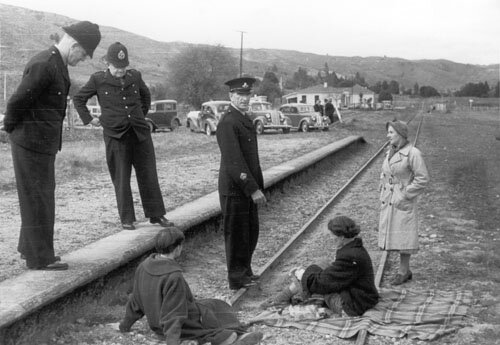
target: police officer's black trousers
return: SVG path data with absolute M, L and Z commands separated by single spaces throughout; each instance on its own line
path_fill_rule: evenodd
M 29 268 L 38 268 L 46 266 L 55 261 L 53 244 L 55 213 L 55 175 L 54 170 L 55 154 L 43 154 L 28 150 L 12 142 L 11 142 L 14 169 L 19 200 L 21 217 L 21 227 L 18 245 L 18 250 L 26 259 L 26 263 Z
M 110 175 L 114 185 L 120 219 L 122 223 L 130 223 L 136 220 L 132 194 L 130 182 L 132 167 L 134 167 L 145 217 L 149 218 L 162 216 L 166 213 L 162 196 L 158 181 L 156 166 L 156 161 L 153 143 L 150 135 L 146 140 L 139 141 L 133 129 L 129 129 L 120 139 L 104 136 L 106 151 L 106 157 Z
M 226 257 L 229 284 L 230 288 L 240 288 L 242 284 L 246 282 L 253 273 L 251 266 L 252 257 L 258 241 L 259 231 L 258 209 L 256 204 L 249 197 L 229 196 L 221 195 L 220 201 L 223 219 L 223 225 L 225 241 Z

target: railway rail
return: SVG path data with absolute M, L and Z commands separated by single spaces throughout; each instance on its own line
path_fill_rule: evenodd
M 384 150 L 388 146 L 388 142 L 385 142 L 352 176 L 348 181 L 339 188 L 336 192 L 309 220 L 303 227 L 293 235 L 290 239 L 274 256 L 269 259 L 265 265 L 257 271 L 263 280 L 279 263 L 288 253 L 292 247 L 298 244 L 304 235 L 313 232 L 325 215 L 332 212 L 332 209 L 341 196 L 348 192 L 350 188 L 360 175 L 368 169 Z M 375 277 L 375 284 L 378 289 L 381 283 L 388 256 L 388 251 L 383 251 L 379 259 Z M 241 302 L 246 296 L 248 288 L 241 288 L 230 300 L 231 305 L 235 305 Z M 409 124 L 412 121 L 420 114 L 420 117 L 413 144 L 416 145 L 424 118 L 423 113 L 419 113 L 406 122 Z M 355 345 L 361 345 L 365 344 L 367 333 L 365 329 L 358 333 Z

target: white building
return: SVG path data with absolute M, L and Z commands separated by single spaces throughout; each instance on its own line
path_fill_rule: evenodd
M 324 104 L 324 99 L 332 99 L 332 101 L 337 107 L 346 108 L 360 107 L 369 108 L 373 107 L 375 103 L 375 93 L 367 88 L 356 84 L 352 87 L 343 87 L 337 88 L 325 85 L 317 85 L 290 93 L 283 96 L 285 103 L 300 103 L 315 104 L 316 100 L 320 100 Z

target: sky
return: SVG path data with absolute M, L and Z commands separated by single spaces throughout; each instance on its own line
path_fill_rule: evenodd
M 243 48 L 258 48 L 293 50 L 331 56 L 378 56 L 397 57 L 410 60 L 431 59 L 447 59 L 455 62 L 485 65 L 500 63 L 500 0 L 287 0 L 178 0 L 174 1 L 164 0 L 86 0 L 82 1 L 60 0 L 0 0 L 0 3 L 60 14 L 78 20 L 89 20 L 100 25 L 113 27 L 164 42 L 180 41 L 189 43 L 218 44 L 233 48 L 240 48 L 243 36 Z

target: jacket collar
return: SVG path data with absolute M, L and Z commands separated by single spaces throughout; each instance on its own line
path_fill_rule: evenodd
M 411 149 L 412 145 L 409 143 L 408 142 L 405 146 L 398 150 L 390 160 L 390 164 L 393 164 L 398 162 L 402 160 L 403 157 L 408 157 L 410 149 Z
M 180 266 L 175 260 L 161 257 L 156 253 L 150 255 L 144 262 L 144 266 L 146 271 L 152 275 L 162 275 L 169 274 L 175 272 L 182 272 L 182 268 Z
M 54 56 L 59 69 L 62 71 L 62 74 L 64 78 L 69 84 L 70 80 L 70 79 L 67 65 L 65 64 L 61 54 L 58 48 L 54 45 L 49 48 L 49 50 L 50 54 Z
M 124 77 L 122 78 L 116 78 L 112 76 L 108 68 L 105 73 L 105 78 L 107 82 L 111 84 L 116 86 L 125 87 L 135 82 L 135 80 L 130 70 L 127 70 Z
M 363 246 L 362 239 L 358 237 L 357 236 L 354 240 L 346 244 L 342 247 L 337 250 L 339 251 L 344 250 L 357 247 L 361 247 Z

